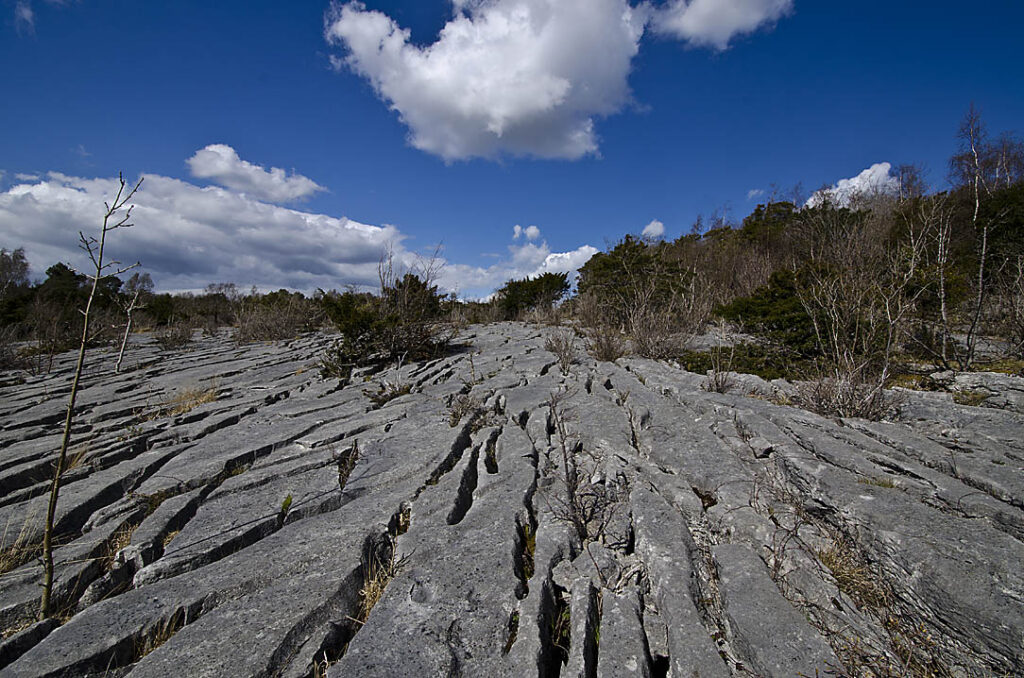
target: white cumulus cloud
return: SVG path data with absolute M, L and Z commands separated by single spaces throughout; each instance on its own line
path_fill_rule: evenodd
M 664 223 L 656 219 L 650 222 L 642 231 L 642 236 L 649 238 L 659 238 L 663 236 L 665 231 Z
M 517 240 L 521 237 L 525 237 L 526 240 L 531 241 L 538 239 L 540 236 L 540 231 L 537 226 L 533 225 L 526 227 L 525 229 L 519 225 L 515 225 L 513 228 L 513 239 Z
M 345 63 L 356 73 L 366 78 L 408 127 L 412 146 L 450 160 L 503 155 L 575 159 L 599 150 L 594 118 L 618 112 L 629 99 L 628 75 L 643 32 L 646 12 L 633 8 L 627 0 L 455 0 L 455 14 L 432 44 L 422 46 L 411 43 L 409 31 L 381 12 L 368 10 L 360 1 L 334 5 L 326 18 L 325 35 L 329 42 L 346 48 Z
M 478 267 L 451 263 L 441 272 L 441 285 L 447 289 L 457 290 L 468 298 L 487 299 L 492 291 L 513 279 L 533 278 L 546 273 L 568 273 L 571 281 L 575 279 L 577 270 L 600 250 L 585 244 L 567 252 L 553 252 L 546 242 L 539 243 L 527 242 L 520 246 L 510 246 L 508 258 L 488 267 Z
M 193 177 L 210 180 L 220 185 L 246 194 L 256 199 L 271 202 L 289 202 L 309 197 L 324 189 L 312 180 L 302 175 L 293 173 L 289 175 L 284 169 L 274 167 L 269 170 L 241 159 L 235 149 L 225 144 L 212 144 L 196 152 L 187 162 Z
M 880 194 L 892 194 L 899 191 L 899 178 L 891 174 L 892 165 L 888 162 L 874 164 L 854 177 L 839 180 L 834 186 L 817 191 L 808 199 L 806 206 L 813 207 L 819 205 L 827 199 L 838 206 L 848 206 L 853 199 L 859 196 L 868 196 Z
M 330 55 L 331 63 L 338 69 L 346 67 L 367 80 L 407 127 L 411 146 L 450 161 L 478 157 L 495 159 L 504 155 L 573 160 L 599 152 L 599 140 L 595 127 L 597 119 L 617 113 L 630 101 L 629 74 L 647 28 L 692 45 L 725 49 L 733 38 L 771 24 L 792 10 L 794 0 L 669 0 L 660 4 L 635 0 L 451 0 L 453 15 L 431 44 L 413 44 L 410 31 L 383 12 L 367 9 L 363 1 L 335 1 L 325 17 L 325 39 L 344 50 L 344 56 Z
M 751 33 L 763 26 L 772 24 L 793 10 L 793 0 L 670 0 L 667 4 L 653 10 L 652 25 L 656 32 L 678 38 L 696 46 L 709 46 L 721 50 L 726 49 L 733 38 L 739 35 Z

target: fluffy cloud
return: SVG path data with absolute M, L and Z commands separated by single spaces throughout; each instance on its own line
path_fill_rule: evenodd
M 199 187 L 183 180 L 148 174 L 139 193 L 134 198 L 133 227 L 113 234 L 108 253 L 122 262 L 140 261 L 161 290 L 199 290 L 212 282 L 234 282 L 244 289 L 253 284 L 264 289 L 291 288 L 309 293 L 319 287 L 327 289 L 352 284 L 367 288 L 376 287 L 378 261 L 390 247 L 399 268 L 415 268 L 420 258 L 402 246 L 406 236 L 393 226 L 372 226 L 344 218 L 287 208 L 255 200 L 251 196 L 218 187 Z M 34 275 L 41 276 L 47 267 L 60 260 L 86 271 L 86 257 L 77 247 L 79 229 L 91 234 L 99 227 L 104 202 L 112 199 L 118 188 L 117 178 L 79 178 L 51 172 L 41 179 L 14 185 L 0 194 L 0 230 L 8 248 L 24 246 Z M 548 271 L 574 271 L 598 250 L 587 245 L 568 252 L 552 252 L 546 243 L 527 242 L 509 248 L 508 255 L 488 268 L 442 261 L 441 288 L 481 298 L 510 278 L 534 275 Z
M 752 189 L 748 191 L 747 196 L 747 200 L 753 200 L 761 197 L 765 195 L 765 190 L 757 188 L 758 189 Z
M 192 175 L 197 178 L 210 180 L 222 186 L 236 190 L 257 199 L 272 202 L 289 202 L 309 197 L 324 189 L 309 178 L 293 173 L 289 176 L 283 168 L 272 168 L 268 171 L 261 166 L 242 160 L 232 147 L 222 144 L 212 144 L 198 151 L 187 161 Z
M 595 117 L 616 113 L 630 99 L 627 78 L 643 32 L 646 12 L 635 9 L 625 0 L 455 0 L 455 14 L 432 45 L 420 46 L 410 43 L 410 32 L 381 12 L 367 10 L 360 1 L 334 6 L 327 16 L 325 34 L 328 41 L 347 49 L 346 65 L 371 82 L 378 95 L 397 112 L 410 131 L 412 146 L 449 160 L 510 155 L 574 159 L 597 152 L 598 142 L 594 127 Z
M 642 231 L 642 236 L 649 238 L 659 238 L 663 236 L 665 231 L 665 228 L 663 223 L 656 219 L 650 222 Z
M 696 46 L 709 46 L 721 50 L 726 49 L 735 36 L 753 32 L 762 26 L 772 24 L 793 10 L 793 0 L 671 0 L 667 4 L 654 10 L 651 21 L 656 32 L 678 38 Z
M 450 263 L 442 272 L 440 278 L 441 285 L 447 289 L 458 291 L 462 297 L 487 299 L 490 292 L 512 279 L 532 278 L 545 273 L 569 273 L 571 279 L 575 279 L 577 270 L 600 250 L 587 244 L 567 252 L 552 252 L 546 241 L 539 244 L 527 242 L 520 246 L 509 246 L 509 259 L 485 268 Z
M 899 189 L 899 178 L 891 175 L 892 166 L 887 161 L 873 165 L 856 176 L 838 181 L 834 186 L 815 192 L 807 201 L 806 206 L 813 207 L 820 204 L 827 199 L 839 206 L 846 206 L 855 198 L 859 196 L 896 193 Z
M 408 128 L 411 145 L 449 161 L 476 157 L 493 158 L 504 155 L 575 159 L 599 152 L 595 119 L 619 112 L 630 99 L 628 77 L 642 37 L 649 24 L 659 33 L 696 45 L 725 49 L 732 38 L 777 20 L 792 9 L 792 0 L 670 0 L 659 7 L 643 1 L 634 6 L 630 0 L 452 0 L 454 14 L 431 45 L 412 44 L 410 32 L 381 11 L 370 11 L 359 1 L 333 4 L 324 21 L 327 42 L 345 48 L 345 59 L 331 56 L 336 68 L 347 66 L 368 81 Z
M 538 239 L 540 235 L 540 229 L 534 225 L 529 226 L 524 229 L 519 225 L 515 225 L 513 228 L 513 239 L 517 240 L 521 237 L 525 237 L 527 241 L 532 241 Z
M 319 286 L 334 287 L 344 283 L 372 284 L 376 276 L 376 263 L 388 243 L 401 241 L 402 235 L 393 227 L 376 227 L 341 218 L 289 209 L 260 202 L 247 196 L 216 187 L 201 188 L 184 181 L 157 175 L 148 175 L 134 201 L 133 228 L 118 232 L 110 243 L 110 252 L 123 262 L 141 261 L 162 289 L 198 289 L 213 281 L 233 281 L 240 284 L 312 290 Z M 32 268 L 38 276 L 55 261 L 68 261 L 77 266 L 85 266 L 84 256 L 76 247 L 79 228 L 88 234 L 99 226 L 104 200 L 109 201 L 117 191 L 117 179 L 86 179 L 51 173 L 35 184 L 17 184 L 0 195 L 0 230 L 14 246 L 25 245 Z

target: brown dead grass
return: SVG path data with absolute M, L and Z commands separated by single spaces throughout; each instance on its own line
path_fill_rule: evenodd
M 169 619 L 156 625 L 142 636 L 136 640 L 135 651 L 137 660 L 142 658 L 156 650 L 172 638 L 185 624 L 185 611 L 179 610 L 172 615 Z
M 888 601 L 887 593 L 878 583 L 872 572 L 859 557 L 854 547 L 846 541 L 835 541 L 827 548 L 816 553 L 820 560 L 831 572 L 839 589 L 853 600 L 858 606 L 878 609 L 886 606 Z
M 5 526 L 0 541 L 0 575 L 10 572 L 30 561 L 41 549 L 41 543 L 30 541 L 31 527 L 33 516 L 29 515 L 23 522 L 17 534 L 12 533 L 10 521 Z

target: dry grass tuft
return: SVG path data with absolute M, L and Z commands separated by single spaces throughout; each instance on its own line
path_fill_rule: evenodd
M 953 399 L 955 403 L 966 406 L 976 407 L 981 406 L 990 395 L 987 391 L 965 389 L 958 391 L 953 394 Z
M 180 532 L 180 530 L 175 530 L 168 533 L 162 540 L 162 544 L 165 549 Z
M 13 541 L 8 542 L 10 522 L 5 526 L 3 534 L 0 538 L 0 575 L 10 572 L 30 561 L 41 551 L 41 543 L 30 541 L 32 516 L 30 514 L 23 523 L 17 535 L 13 537 Z
M 873 477 L 869 478 L 864 478 L 857 481 L 860 484 L 885 488 L 896 488 L 897 484 L 892 480 L 888 478 L 878 478 Z
M 136 641 L 135 649 L 137 660 L 142 658 L 156 650 L 172 638 L 179 630 L 185 626 L 186 614 L 182 609 L 174 613 L 169 619 L 156 625 Z
M 389 554 L 382 557 L 376 555 L 369 559 L 364 568 L 364 582 L 359 594 L 359 606 L 354 620 L 361 626 L 366 622 L 373 608 L 381 599 L 387 587 L 394 578 L 402 562 L 397 559 L 393 548 L 388 548 Z
M 481 401 L 469 394 L 459 394 L 453 398 L 449 407 L 449 425 L 453 428 L 457 426 L 465 416 L 473 416 L 482 406 Z
M 588 332 L 587 350 L 590 356 L 599 361 L 606 362 L 614 362 L 625 355 L 626 345 L 624 338 L 617 328 L 610 324 L 600 324 Z
M 888 602 L 887 593 L 878 583 L 870 569 L 863 563 L 852 544 L 846 541 L 835 541 L 831 546 L 817 553 L 820 560 L 831 572 L 838 588 L 852 599 L 858 606 L 879 609 L 885 607 Z
M 559 367 L 563 375 L 568 375 L 571 367 L 576 361 L 577 357 L 576 334 L 570 329 L 562 329 L 551 332 L 545 340 L 544 348 L 555 355 L 557 359 Z
M 206 389 L 198 388 L 186 388 L 180 392 L 166 404 L 168 414 L 172 416 L 178 416 L 189 412 L 201 405 L 213 402 L 217 400 L 217 386 L 212 386 Z
M 218 397 L 218 386 L 214 384 L 206 388 L 198 387 L 186 387 L 160 405 L 156 410 L 148 414 L 139 413 L 140 421 L 151 421 L 162 417 L 183 415 L 204 404 L 215 402 Z
M 387 383 L 379 383 L 378 392 L 367 391 L 363 391 L 364 395 L 369 398 L 376 408 L 380 408 L 387 403 L 399 397 L 410 393 L 412 388 L 411 384 Z
M 89 454 L 91 450 L 91 444 L 87 442 L 70 451 L 64 470 L 64 474 L 82 466 L 86 458 Z
M 106 545 L 106 551 L 102 560 L 104 569 L 108 571 L 112 569 L 117 553 L 128 546 L 130 543 L 133 534 L 138 525 L 129 523 L 118 529 L 112 536 Z

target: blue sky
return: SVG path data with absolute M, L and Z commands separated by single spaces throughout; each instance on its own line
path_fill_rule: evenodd
M 379 251 L 389 242 L 404 263 L 442 242 L 448 266 L 441 282 L 469 296 L 485 295 L 507 277 L 577 267 L 591 251 L 658 220 L 668 239 L 687 232 L 697 215 L 722 210 L 740 221 L 770 189 L 830 185 L 884 162 L 921 164 L 934 188 L 942 188 L 959 120 L 973 101 L 991 132 L 1023 130 L 1024 2 L 1014 0 L 914 3 L 789 0 L 661 0 L 644 6 L 627 0 L 366 0 L 364 5 L 306 1 L 132 2 L 121 0 L 0 0 L 0 64 L 5 93 L 0 117 L 0 247 L 25 247 L 36 273 L 58 259 L 78 262 L 76 230 L 93 228 L 118 171 L 147 178 L 137 201 L 136 227 L 111 245 L 122 259 L 139 259 L 163 289 L 194 289 L 216 281 L 302 289 L 373 283 Z

